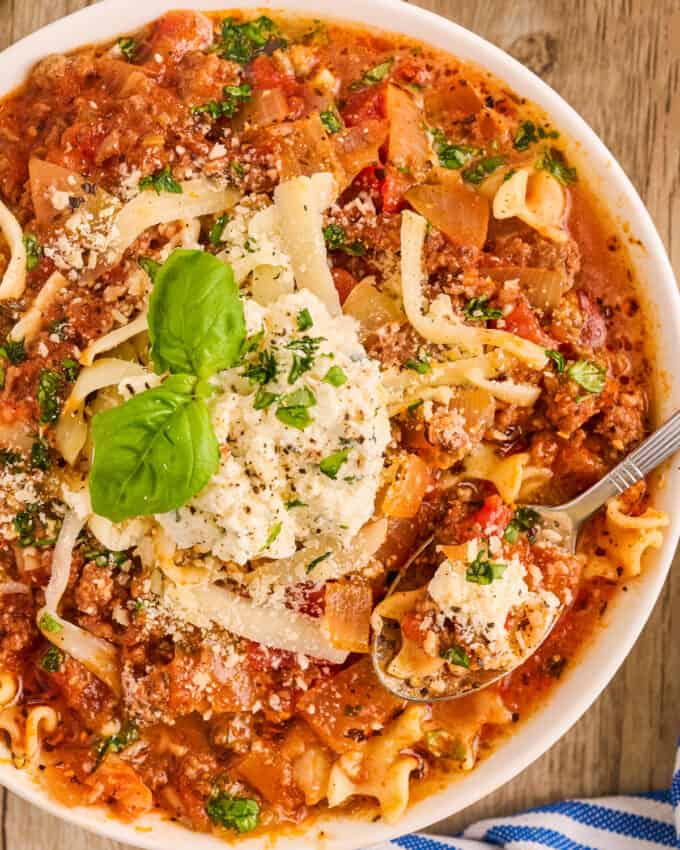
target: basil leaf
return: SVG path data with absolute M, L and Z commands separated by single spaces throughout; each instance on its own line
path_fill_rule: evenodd
M 205 403 L 194 395 L 198 379 L 189 375 L 172 375 L 159 387 L 140 393 L 120 406 L 97 414 L 92 421 L 94 456 L 89 479 L 90 495 L 94 512 L 115 522 L 131 517 L 171 511 L 184 505 L 206 485 L 219 466 L 219 448 Z
M 218 371 L 231 367 L 237 362 L 246 333 L 243 308 L 231 267 L 210 254 L 199 250 L 176 249 L 157 272 L 149 304 L 148 322 L 152 357 L 157 372 L 169 371 L 174 373 L 191 374 L 206 378 Z
M 348 379 L 341 367 L 337 366 L 332 366 L 324 376 L 323 381 L 336 388 L 345 384 Z
M 297 323 L 298 330 L 302 332 L 307 330 L 313 326 L 313 320 L 308 308 L 303 308 L 298 314 L 296 319 Z

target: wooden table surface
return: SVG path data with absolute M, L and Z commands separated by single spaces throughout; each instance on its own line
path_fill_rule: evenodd
M 511 52 L 543 77 L 581 113 L 614 153 L 642 195 L 665 243 L 678 277 L 680 268 L 680 0 L 503 0 L 417 0 L 417 4 L 443 14 Z M 559 798 L 667 788 L 680 724 L 680 570 L 674 571 L 641 638 L 621 670 L 597 702 L 558 744 L 508 785 L 436 828 L 440 831 L 457 830 L 478 818 L 504 814 Z M 122 845 L 93 836 L 44 813 L 2 790 L 0 850 L 120 850 Z M 88 0 L 0 0 L 0 49 L 53 20 L 89 4 Z

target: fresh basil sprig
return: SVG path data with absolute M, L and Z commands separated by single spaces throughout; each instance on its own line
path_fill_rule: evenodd
M 92 420 L 92 435 L 95 451 L 89 482 L 91 502 L 94 512 L 115 522 L 136 516 L 168 512 L 184 505 L 209 482 L 219 463 L 219 449 L 206 404 L 196 393 L 198 378 L 190 375 L 172 375 L 160 386 L 136 395 L 122 405 L 97 414 Z
M 157 372 L 192 374 L 204 378 L 236 364 L 246 332 L 243 307 L 231 268 L 211 254 L 197 250 L 177 249 L 156 273 L 150 300 L 148 317 L 152 359 Z
M 176 250 L 156 272 L 149 310 L 149 331 L 153 361 L 157 372 L 173 372 L 160 386 L 138 394 L 120 406 L 97 414 L 92 421 L 94 455 L 89 480 L 90 495 L 94 512 L 116 522 L 132 517 L 167 512 L 181 507 L 206 486 L 219 466 L 219 448 L 205 400 L 210 391 L 207 379 L 217 372 L 234 365 L 239 357 L 245 337 L 243 307 L 234 282 L 232 269 L 212 255 L 200 251 Z

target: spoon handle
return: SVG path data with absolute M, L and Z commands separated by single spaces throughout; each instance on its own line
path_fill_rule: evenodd
M 567 509 L 577 523 L 585 520 L 608 500 L 619 495 L 644 477 L 680 448 L 680 411 L 678 411 L 623 460 L 608 472 L 606 476 L 562 509 Z

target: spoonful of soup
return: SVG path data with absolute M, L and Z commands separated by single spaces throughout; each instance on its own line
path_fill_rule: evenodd
M 494 523 L 492 512 L 483 534 L 453 545 L 439 545 L 432 536 L 423 542 L 402 568 L 372 616 L 372 661 L 382 685 L 402 699 L 428 702 L 458 698 L 488 686 L 523 664 L 540 647 L 572 599 L 569 576 L 578 576 L 581 565 L 575 554 L 578 537 L 585 522 L 609 500 L 622 494 L 680 448 L 680 413 L 679 411 L 596 484 L 572 501 L 556 507 L 533 505 L 517 506 L 511 521 Z

